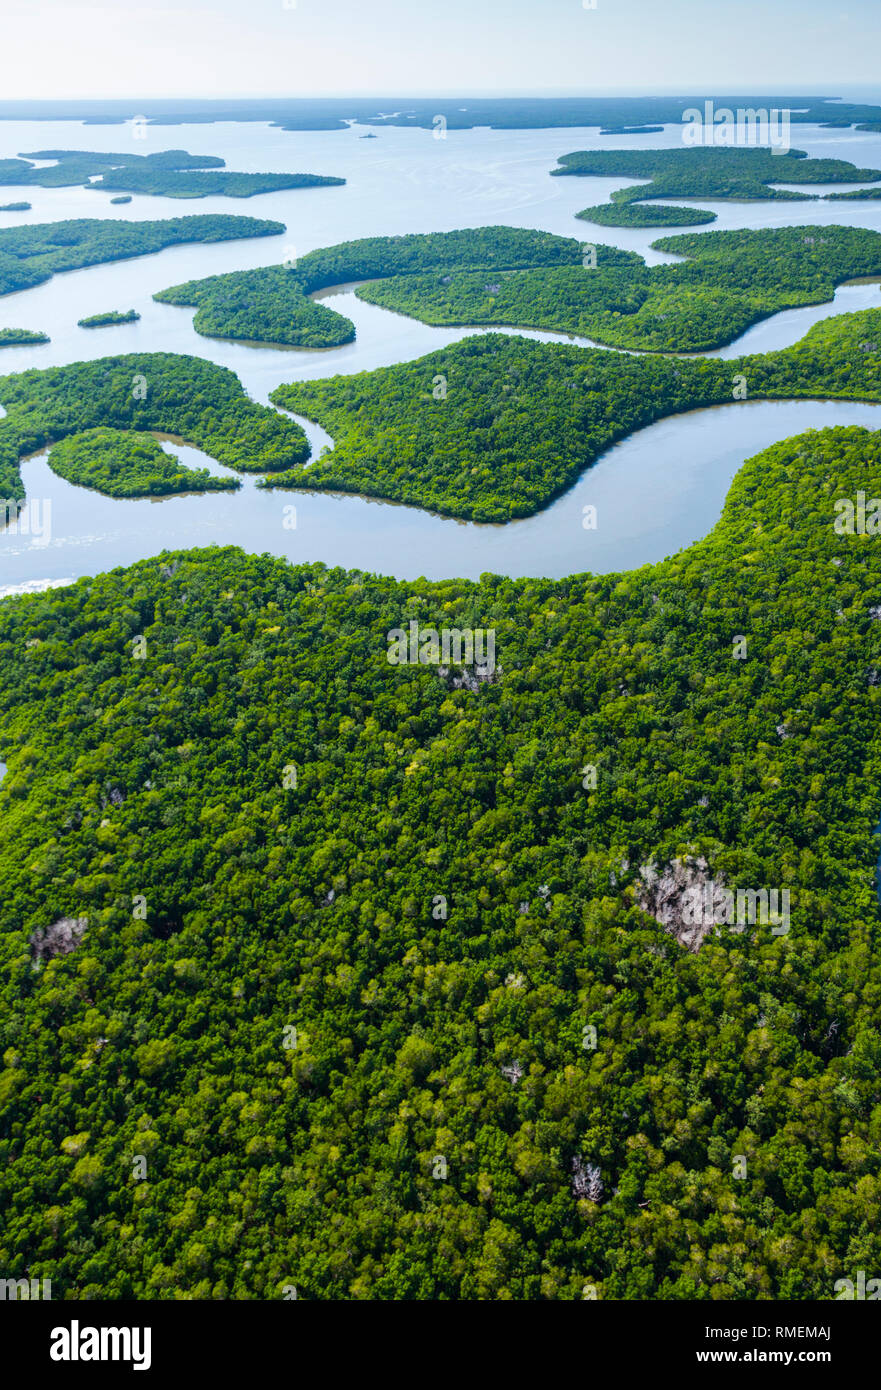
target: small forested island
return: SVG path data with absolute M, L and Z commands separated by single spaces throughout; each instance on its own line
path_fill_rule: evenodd
M 821 320 L 797 345 L 780 351 L 728 360 L 639 356 L 492 334 L 469 337 L 420 359 L 373 371 L 281 386 L 271 393 L 272 403 L 317 422 L 331 434 L 335 446 L 308 465 L 267 479 L 267 486 L 346 491 L 398 501 L 451 516 L 487 522 L 504 522 L 534 513 L 571 484 L 610 444 L 663 417 L 735 399 L 819 397 L 881 400 L 881 309 Z
M 172 495 L 177 493 L 236 489 L 242 485 L 237 478 L 212 475 L 208 469 L 191 469 L 182 464 L 176 456 L 169 455 L 148 432 L 98 427 L 66 437 L 51 447 L 48 462 L 54 472 L 71 483 L 94 489 L 110 497 L 129 498 Z
M 356 289 L 358 298 L 436 325 L 490 325 L 527 327 L 575 333 L 613 346 L 650 351 L 703 351 L 726 344 L 759 319 L 778 310 L 831 299 L 841 281 L 881 273 L 881 234 L 861 228 L 808 226 L 686 235 L 658 240 L 653 246 L 686 258 L 681 264 L 648 266 L 636 253 L 525 229 L 495 227 L 397 237 L 367 238 L 309 252 L 293 267 L 273 266 L 215 276 L 174 286 L 153 296 L 163 303 L 196 306 L 195 330 L 214 336 L 316 348 L 352 341 L 355 331 L 351 321 L 308 295 L 331 284 L 368 280 Z
M 0 347 L 45 343 L 50 341 L 49 336 L 42 332 L 16 328 L 2 328 L 0 332 Z
M 559 166 L 550 171 L 555 176 L 631 176 L 651 181 L 618 189 L 610 195 L 612 204 L 630 204 L 663 197 L 680 197 L 746 201 L 767 200 L 803 200 L 810 195 L 770 186 L 782 183 L 810 184 L 881 181 L 881 170 L 858 168 L 844 159 L 809 158 L 805 152 L 795 149 L 777 154 L 766 148 L 679 148 L 675 149 L 578 151 L 560 157 Z M 583 210 L 596 222 L 597 207 Z
M 244 198 L 277 191 L 342 185 L 346 182 L 345 178 L 307 174 L 265 173 L 186 171 L 149 170 L 143 168 L 127 167 L 107 173 L 89 184 L 90 188 L 100 191 L 123 189 L 134 192 L 176 198 L 199 198 L 213 196 Z
M 97 314 L 78 320 L 78 326 L 84 328 L 96 328 L 133 322 L 140 319 L 140 314 L 133 310 L 123 312 L 111 311 Z
M 19 201 L 17 202 L 11 202 L 4 205 L 0 205 L 0 212 L 15 212 L 32 210 L 32 203 L 25 201 Z
M 241 238 L 278 235 L 284 231 L 284 223 L 226 214 L 204 214 L 154 221 L 130 221 L 115 219 L 80 219 L 0 228 L 0 295 L 15 292 L 45 282 L 55 273 L 156 252 L 168 246 L 192 242 L 214 242 Z
M 8 413 L 0 419 L 0 496 L 23 496 L 18 459 L 71 435 L 99 427 L 176 435 L 227 467 L 243 472 L 285 471 L 308 458 L 311 449 L 302 428 L 272 409 L 250 401 L 234 372 L 199 358 L 176 354 L 144 353 L 103 358 L 0 377 L 0 403 Z
M 599 135 L 641 135 L 661 133 L 664 127 L 655 125 L 640 125 L 636 126 L 618 125 L 600 129 Z
M 131 203 L 132 199 L 131 195 L 126 194 L 113 197 L 109 200 L 111 205 L 121 205 Z
M 0 755 L 9 767 L 0 789 L 0 1094 L 4 1109 L 0 1197 L 10 1249 L 6 1271 L 49 1278 L 56 1299 L 284 1300 L 382 1300 L 581 1301 L 587 1282 L 600 1300 L 828 1300 L 838 1272 L 881 1268 L 877 1131 L 881 958 L 874 884 L 881 757 L 881 552 L 876 538 L 836 531 L 835 499 L 881 496 L 879 433 L 836 428 L 779 442 L 742 466 L 714 532 L 661 564 L 601 576 L 404 582 L 217 547 L 171 553 L 0 605 Z M 493 629 L 495 677 L 387 660 L 389 630 Z M 686 883 L 744 891 L 775 884 L 792 896 L 783 935 L 771 923 L 684 928 Z M 677 884 L 661 925 L 653 883 Z
M 659 204 L 611 202 L 586 208 L 575 214 L 578 218 L 600 225 L 612 227 L 672 227 L 701 225 L 717 221 L 717 214 L 709 210 Z
M 295 173 L 243 173 L 225 170 L 225 160 L 216 156 L 197 156 L 181 150 L 164 151 L 147 155 L 52 149 L 36 151 L 17 159 L 0 160 L 0 185 L 32 184 L 47 187 L 62 187 L 80 184 L 92 189 L 188 198 L 211 196 L 249 197 L 256 194 L 288 189 L 345 184 L 345 178 Z M 33 160 L 55 160 L 53 164 L 33 164 Z M 130 197 L 111 200 L 117 202 L 130 201 Z

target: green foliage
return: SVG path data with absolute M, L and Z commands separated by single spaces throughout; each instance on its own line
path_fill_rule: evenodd
M 308 297 L 312 292 L 337 284 L 389 275 L 448 270 L 475 265 L 488 269 L 574 263 L 582 257 L 579 242 L 534 230 L 496 226 L 450 232 L 367 238 L 312 251 L 290 266 L 273 266 L 224 274 L 171 287 L 154 295 L 159 302 L 198 307 L 193 327 L 206 335 L 313 348 L 336 346 L 354 340 L 355 330 L 350 320 Z
M 776 154 L 765 148 L 726 148 L 712 147 L 653 150 L 628 150 L 578 151 L 560 157 L 559 166 L 550 172 L 557 176 L 571 175 L 608 177 L 620 175 L 648 179 L 648 183 L 633 185 L 615 191 L 610 198 L 613 204 L 628 204 L 661 197 L 699 197 L 717 200 L 802 200 L 809 195 L 770 186 L 776 183 L 868 182 L 881 180 L 881 170 L 859 168 L 844 160 L 808 158 L 806 152 L 794 149 Z M 598 222 L 598 208 L 589 208 L 579 215 Z M 646 225 L 609 222 L 605 225 Z
M 49 336 L 42 332 L 23 329 L 7 328 L 0 330 L 0 347 L 30 344 L 45 343 L 50 341 Z
M 22 496 L 18 459 L 69 435 L 100 427 L 177 435 L 225 465 L 239 471 L 258 472 L 286 469 L 309 458 L 309 444 L 299 425 L 248 399 L 235 373 L 204 360 L 181 355 L 144 353 L 105 358 L 0 377 L 0 402 L 8 412 L 0 421 L 0 496 Z
M 153 221 L 139 221 L 81 219 L 0 229 L 0 295 L 32 287 L 49 279 L 55 273 L 156 252 L 168 246 L 196 242 L 215 242 L 247 237 L 277 235 L 285 230 L 282 223 L 239 216 L 212 214 Z
M 75 484 L 92 488 L 108 496 L 117 497 L 159 496 L 187 492 L 235 489 L 241 485 L 237 479 L 213 475 L 206 469 L 191 469 L 182 464 L 177 457 L 169 455 L 152 436 L 146 433 L 98 427 L 69 436 L 53 446 L 49 455 L 49 465 L 58 475 Z
M 869 188 L 867 189 L 858 189 L 845 192 L 826 194 L 825 197 L 828 200 L 856 200 L 861 201 L 870 200 L 878 200 L 881 196 L 881 189 L 877 188 Z
M 548 503 L 615 441 L 667 415 L 732 400 L 736 377 L 744 376 L 749 398 L 821 396 L 881 400 L 881 309 L 822 320 L 793 348 L 731 360 L 645 357 L 497 335 L 473 336 L 418 360 L 370 372 L 280 386 L 270 395 L 273 403 L 318 422 L 331 434 L 335 446 L 304 469 L 274 476 L 266 485 L 347 491 L 392 499 L 452 516 L 498 522 L 529 515 Z
M 50 148 L 24 153 L 20 158 L 0 161 L 0 176 L 4 182 L 51 187 L 74 186 L 110 170 L 126 168 L 175 171 L 223 168 L 225 163 L 221 157 L 207 155 L 193 155 L 183 150 L 166 150 L 143 155 L 131 150 L 125 153 L 72 149 Z M 31 161 L 40 161 L 41 165 L 34 165 Z M 42 161 L 54 161 L 43 165 Z
M 11 202 L 4 205 L 0 205 L 0 212 L 25 211 L 30 210 L 32 206 L 31 202 L 22 201 L 17 202 Z
M 876 537 L 835 534 L 834 499 L 881 495 L 879 435 L 839 428 L 780 443 L 743 466 L 714 534 L 664 563 L 617 576 L 403 583 L 219 548 L 169 555 L 0 606 L 0 753 L 10 768 L 0 788 L 0 1091 L 0 1262 L 7 1277 L 52 1277 L 54 1297 L 272 1299 L 293 1283 L 300 1299 L 580 1300 L 587 1282 L 605 1299 L 829 1299 L 839 1276 L 881 1265 L 879 917 L 873 882 L 881 771 L 881 558 Z M 690 954 L 634 903 L 640 865 L 693 850 L 731 885 L 781 885 L 793 894 L 790 934 L 719 932 Z M 433 667 L 389 665 L 386 633 L 413 620 L 424 627 L 493 628 L 499 677 L 470 691 Z M 89 918 L 82 945 L 35 970 L 28 937 L 64 914 Z M 571 1184 L 573 1158 L 600 1169 L 600 1200 L 577 1199 Z M 731 659 L 734 635 L 747 634 L 748 659 Z M 583 764 L 597 766 L 597 788 L 584 790 Z
M 346 183 L 345 178 L 297 173 L 258 173 L 223 171 L 216 172 L 194 171 L 158 171 L 141 167 L 128 167 L 106 173 L 88 186 L 99 191 L 116 190 L 178 198 L 198 198 L 212 196 L 245 198 L 260 194 L 286 190 L 341 185 Z
M 792 123 L 843 125 L 859 122 L 879 122 L 881 107 L 875 104 L 852 102 L 789 92 L 781 94 L 722 95 L 705 91 L 691 96 L 595 97 L 498 97 L 457 99 L 444 113 L 450 129 L 492 128 L 528 130 L 587 126 L 620 127 L 681 122 L 686 111 L 712 97 L 717 108 L 787 108 Z M 346 96 L 317 98 L 198 99 L 179 104 L 173 99 L 152 99 L 144 103 L 144 112 L 152 126 L 185 125 L 196 123 L 251 121 L 274 124 L 286 130 L 345 130 L 353 117 L 360 125 L 431 129 L 437 112 L 437 98 L 406 98 L 399 111 L 387 112 L 388 100 Z M 100 100 L 53 100 L 45 103 L 5 101 L 0 108 L 5 116 L 20 119 L 82 120 L 91 124 L 120 125 L 130 116 L 131 106 Z
M 320 348 L 334 346 L 354 340 L 356 330 L 349 319 L 307 297 L 301 281 L 294 272 L 281 265 L 227 273 L 181 284 L 155 294 L 153 299 L 166 304 L 198 307 L 192 323 L 196 331 L 207 336 L 276 343 L 305 348 Z
M 312 251 L 298 260 L 297 271 L 307 293 L 346 281 L 433 270 L 451 270 L 471 266 L 500 270 L 533 266 L 570 265 L 581 258 L 581 242 L 539 230 L 496 225 L 472 229 L 459 229 L 449 232 L 366 238 Z
M 622 150 L 582 151 L 560 156 L 559 166 L 550 172 L 556 176 L 572 175 L 609 177 L 618 175 L 649 179 L 650 183 L 620 190 L 613 196 L 620 201 L 634 201 L 666 195 L 683 196 L 710 196 L 714 198 L 787 199 L 804 196 L 770 187 L 774 183 L 817 184 L 835 182 L 876 182 L 881 180 L 881 171 L 869 168 L 859 168 L 848 161 L 828 158 L 809 158 L 805 151 L 794 149 L 776 154 L 769 149 L 708 147 L 653 150 Z
M 258 194 L 286 189 L 345 184 L 345 179 L 307 174 L 230 172 L 224 169 L 224 160 L 216 156 L 195 156 L 181 150 L 163 151 L 148 155 L 111 153 L 56 149 L 38 151 L 19 159 L 0 160 L 0 183 L 61 187 L 81 184 L 100 191 L 133 192 L 183 198 L 214 196 L 248 197 Z M 27 160 L 57 160 L 51 165 L 34 165 Z M 118 198 L 111 202 L 128 202 L 131 198 Z
M 94 328 L 134 322 L 140 319 L 140 314 L 133 310 L 123 312 L 117 311 L 110 311 L 94 315 L 78 320 L 78 326 L 85 328 Z

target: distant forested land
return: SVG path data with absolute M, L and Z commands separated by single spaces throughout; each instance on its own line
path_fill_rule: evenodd
M 273 403 L 317 422 L 331 434 L 335 446 L 305 469 L 274 476 L 266 485 L 344 491 L 390 499 L 452 516 L 499 523 L 534 513 L 565 489 L 611 444 L 665 416 L 736 399 L 822 397 L 881 400 L 881 309 L 822 320 L 800 343 L 783 351 L 728 360 L 638 356 L 492 334 L 470 337 L 418 360 L 369 372 L 280 386 L 270 395 Z
M 854 200 L 858 201 L 875 200 L 881 198 L 881 188 L 858 189 L 850 191 L 833 193 L 824 195 L 826 200 Z
M 193 469 L 183 465 L 177 457 L 168 454 L 149 433 L 98 427 L 68 436 L 52 446 L 48 460 L 53 471 L 71 483 L 90 488 L 114 498 L 132 498 L 169 495 L 187 492 L 236 489 L 241 486 L 239 479 L 214 475 L 207 469 Z
M 451 1301 L 695 1301 L 830 1301 L 843 1274 L 881 1269 L 879 1118 L 881 939 L 874 882 L 881 781 L 881 553 L 877 536 L 837 533 L 835 499 L 881 496 L 879 434 L 838 428 L 777 443 L 742 466 L 713 534 L 660 564 L 606 576 L 401 582 L 214 547 L 171 554 L 0 605 L 0 753 L 9 769 L 0 789 L 0 1239 L 4 1277 L 51 1278 L 53 1299 L 252 1299 Z M 694 952 L 658 923 L 642 874 L 703 857 L 706 881 L 748 894 L 777 889 L 792 896 L 787 923 L 712 927 Z M 390 665 L 388 633 L 417 628 L 493 631 L 497 677 L 467 688 L 434 664 Z M 82 925 L 75 950 L 51 956 L 46 933 L 64 919 Z
M 0 346 L 13 346 L 29 344 L 45 343 L 50 341 L 49 336 L 42 332 L 16 328 L 5 328 L 0 330 Z
M 273 123 L 289 130 L 348 130 L 347 121 L 353 118 L 360 125 L 432 128 L 436 115 L 442 114 L 452 130 L 484 126 L 500 129 L 560 128 L 573 126 L 634 127 L 680 123 L 684 112 L 712 100 L 716 110 L 788 110 L 792 123 L 840 125 L 881 122 L 881 106 L 838 100 L 829 97 L 794 93 L 754 95 L 699 93 L 690 96 L 511 98 L 438 97 L 328 98 L 271 98 L 235 100 L 197 99 L 178 101 L 163 99 L 90 101 L 70 100 L 0 102 L 0 120 L 76 120 L 91 124 L 121 124 L 142 114 L 154 126 L 237 121 Z
M 83 185 L 93 178 L 118 168 L 151 170 L 156 173 L 221 168 L 226 164 L 220 156 L 194 155 L 182 150 L 168 150 L 145 155 L 133 152 L 120 153 L 52 148 L 29 152 L 17 158 L 0 160 L 0 184 L 40 186 L 50 188 Z M 45 166 L 31 161 L 56 161 Z
M 593 247 L 585 269 L 581 248 L 570 242 L 577 265 L 545 266 L 495 275 L 462 269 L 441 277 L 438 273 L 391 276 L 358 289 L 359 298 L 435 325 L 495 324 L 572 332 L 614 346 L 647 351 L 704 351 L 726 344 L 763 317 L 780 310 L 832 299 L 837 284 L 849 279 L 881 273 L 881 234 L 860 228 L 807 226 L 690 234 L 659 239 L 653 247 L 688 258 L 682 264 L 646 266 L 641 257 L 603 245 Z
M 612 200 L 629 202 L 666 196 L 729 198 L 755 200 L 799 198 L 803 195 L 770 187 L 773 183 L 816 184 L 820 183 L 881 181 L 881 170 L 857 167 L 848 161 L 828 158 L 811 158 L 803 151 L 793 149 L 778 155 L 766 149 L 728 148 L 678 148 L 655 150 L 614 150 L 582 151 L 560 156 L 559 167 L 551 170 L 552 176 L 629 176 L 646 179 L 652 182 L 616 190 Z
M 198 198 L 212 196 L 245 198 L 276 191 L 340 185 L 346 182 L 344 178 L 309 174 L 184 171 L 179 172 L 127 167 L 104 175 L 89 186 L 99 191 L 118 190 L 180 198 Z
M 78 326 L 85 328 L 95 328 L 128 323 L 140 320 L 140 314 L 133 310 L 123 312 L 117 311 L 110 311 L 97 314 L 78 320 Z
M 173 150 L 144 155 L 55 149 L 37 151 L 18 159 L 0 160 L 0 184 L 26 184 L 55 187 L 85 184 L 92 189 L 183 198 L 213 196 L 247 197 L 285 189 L 344 184 L 346 179 L 309 174 L 269 173 L 243 173 L 225 170 L 225 160 L 216 156 L 192 155 L 185 151 Z M 54 159 L 56 164 L 41 166 L 27 161 Z
M 23 496 L 18 459 L 72 434 L 99 427 L 177 435 L 226 466 L 245 472 L 279 471 L 308 459 L 310 448 L 302 428 L 273 410 L 249 400 L 234 372 L 198 358 L 172 354 L 146 353 L 105 358 L 0 377 L 0 402 L 8 412 L 0 421 L 0 497 Z
M 203 154 L 194 155 L 180 148 L 143 154 L 138 154 L 132 151 L 122 152 L 86 151 L 78 149 L 48 148 L 23 153 L 20 157 L 25 160 L 56 161 L 60 164 L 87 163 L 92 173 L 100 173 L 102 169 L 111 169 L 123 166 L 155 168 L 174 170 L 195 169 L 212 169 L 225 167 L 225 160 L 218 156 Z
M 16 202 L 11 202 L 0 206 L 0 212 L 15 212 L 31 210 L 32 206 L 31 202 L 21 201 Z
M 223 241 L 241 238 L 277 235 L 284 231 L 284 223 L 224 214 L 206 214 L 154 221 L 132 221 L 113 219 L 82 219 L 0 228 L 0 295 L 32 287 L 49 279 L 55 273 L 156 252 L 168 246 L 186 243 Z
M 803 200 L 809 195 L 770 186 L 775 183 L 810 184 L 844 182 L 871 182 L 881 180 L 881 170 L 858 168 L 845 160 L 809 158 L 805 152 L 794 149 L 777 155 L 766 149 L 716 148 L 681 148 L 660 150 L 624 150 L 580 151 L 561 156 L 558 167 L 550 171 L 555 176 L 630 176 L 651 181 L 618 189 L 610 195 L 612 204 L 630 204 L 663 197 L 705 198 L 715 200 Z M 578 214 L 596 220 L 597 207 Z

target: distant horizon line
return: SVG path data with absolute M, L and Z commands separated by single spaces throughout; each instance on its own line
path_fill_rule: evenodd
M 0 106 L 49 104 L 56 105 L 87 101 L 125 105 L 159 101 L 192 104 L 208 101 L 247 102 L 381 100 L 424 100 L 448 98 L 490 100 L 590 100 L 613 96 L 637 99 L 665 96 L 705 96 L 711 91 L 709 87 L 689 89 L 681 86 L 666 86 L 649 89 L 639 89 L 615 87 L 595 88 L 588 92 L 570 89 L 464 90 L 447 89 L 422 92 L 366 91 L 315 93 L 304 95 L 254 93 L 234 94 L 217 93 L 186 96 L 176 94 L 127 96 L 87 95 L 12 97 L 0 99 Z M 731 95 L 765 95 L 772 91 L 779 95 L 806 96 L 834 100 L 839 92 L 858 89 L 881 89 L 881 80 L 875 83 L 861 82 L 821 83 L 790 88 L 751 84 L 714 89 L 716 97 Z

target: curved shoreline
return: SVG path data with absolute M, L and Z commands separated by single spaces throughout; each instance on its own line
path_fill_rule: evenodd
M 579 573 L 618 573 L 654 563 L 705 537 L 717 523 L 730 485 L 746 458 L 782 439 L 813 429 L 852 425 L 881 430 L 881 404 L 818 400 L 730 402 L 669 416 L 612 445 L 569 488 L 539 513 L 503 524 L 479 523 L 438 516 L 406 504 L 321 490 L 282 491 L 258 488 L 256 475 L 246 475 L 237 494 L 218 492 L 162 498 L 162 536 L 156 537 L 152 499 L 110 499 L 64 482 L 49 470 L 45 449 L 22 464 L 29 496 L 51 504 L 53 534 L 49 545 L 33 545 L 27 535 L 0 537 L 0 551 L 16 561 L 16 583 L 65 582 L 153 556 L 160 549 L 184 549 L 199 545 L 235 545 L 251 553 L 271 553 L 292 563 L 313 561 L 407 580 L 478 579 L 481 573 L 560 579 Z M 207 456 L 187 446 L 175 450 L 189 466 L 208 466 Z M 597 530 L 584 530 L 584 506 L 597 507 Z

